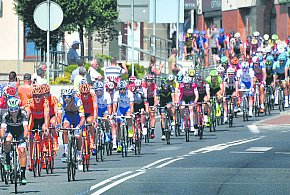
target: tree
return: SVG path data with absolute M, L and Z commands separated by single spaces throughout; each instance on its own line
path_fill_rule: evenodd
M 95 32 L 101 37 L 97 39 L 103 44 L 106 44 L 108 41 L 113 39 L 117 34 L 114 26 L 116 22 L 118 17 L 117 6 L 117 0 L 54 0 L 61 6 L 64 13 L 64 19 L 60 27 L 56 30 L 50 33 L 51 47 L 55 47 L 57 43 L 61 41 L 64 35 L 65 30 L 69 32 L 78 31 L 80 36 L 80 40 L 83 44 L 84 37 L 87 36 L 89 31 Z M 36 7 L 40 3 L 44 0 L 14 0 L 14 6 L 16 13 L 23 22 L 26 27 L 27 25 L 27 37 L 29 41 L 35 42 L 36 46 L 44 51 L 46 47 L 46 32 L 39 29 L 35 24 L 33 18 L 33 13 Z M 84 48 L 82 44 L 81 51 L 81 56 L 84 56 Z

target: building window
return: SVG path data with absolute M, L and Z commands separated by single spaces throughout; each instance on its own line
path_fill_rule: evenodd
M 276 19 L 276 9 L 275 5 L 272 7 L 271 14 L 270 28 L 271 32 L 269 33 L 273 34 L 276 34 L 276 24 L 277 26 Z
M 36 50 L 35 43 L 30 41 L 29 42 L 27 38 L 28 34 L 28 33 L 30 29 L 27 25 L 25 25 L 24 32 L 24 60 L 35 60 L 36 58 Z

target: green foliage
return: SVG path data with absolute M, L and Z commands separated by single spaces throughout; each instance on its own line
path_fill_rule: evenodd
M 72 74 L 73 70 L 74 70 L 79 66 L 75 64 L 71 64 L 73 65 L 70 65 L 64 68 L 64 72 L 67 73 Z
M 145 69 L 142 65 L 136 64 L 134 64 L 134 75 L 139 79 L 143 78 L 145 74 Z M 127 64 L 128 74 L 126 74 L 122 75 L 122 79 L 124 80 L 128 80 L 128 79 L 132 74 L 132 68 L 131 64 Z

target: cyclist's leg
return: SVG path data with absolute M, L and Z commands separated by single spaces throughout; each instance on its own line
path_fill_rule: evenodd
M 21 178 L 20 177 L 22 184 L 26 184 L 27 183 L 25 175 L 27 159 L 26 150 L 27 146 L 26 142 L 22 142 L 24 143 L 19 143 L 18 146 L 18 151 L 20 167 L 21 175 L 20 174 Z M 23 140 L 23 134 L 21 135 L 17 138 L 17 141 L 21 140 L 22 138 Z
M 89 116 L 86 118 L 87 124 L 91 125 L 91 127 L 90 125 L 88 129 L 90 132 L 90 146 L 91 148 L 95 148 L 95 140 L 94 142 L 95 138 L 95 132 L 93 124 L 92 126 L 93 122 L 93 118 L 95 117 L 91 116 Z
M 10 156 L 11 146 L 10 141 L 12 141 L 12 134 L 8 133 L 6 133 L 6 137 L 4 146 L 5 158 L 5 163 L 4 168 L 7 172 L 10 168 Z
M 54 150 L 58 150 L 59 147 L 58 144 L 59 146 L 58 141 L 58 134 L 57 134 L 55 129 L 52 129 L 53 140 L 54 144 Z M 57 121 L 56 116 L 51 116 L 50 120 L 50 124 L 53 128 L 54 127 L 57 125 Z
M 164 108 L 160 108 L 159 112 L 161 113 L 161 128 L 162 132 L 161 137 L 162 140 L 165 140 L 165 135 L 164 131 L 165 127 L 165 115 L 164 111 L 165 113 Z

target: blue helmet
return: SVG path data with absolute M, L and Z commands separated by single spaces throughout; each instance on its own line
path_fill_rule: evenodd
M 266 57 L 266 61 L 273 62 L 274 61 L 274 57 L 271 55 L 270 55 Z
M 286 57 L 284 54 L 280 54 L 278 58 L 279 61 L 286 61 L 287 58 Z
M 62 95 L 65 96 L 72 96 L 73 94 L 73 90 L 71 89 L 62 89 L 61 92 Z
M 200 31 L 200 35 L 205 35 L 206 33 L 206 31 L 202 30 L 204 31 Z
M 195 30 L 194 33 L 195 34 L 199 35 L 200 34 L 199 30 Z
M 219 33 L 224 33 L 224 29 L 222 28 L 220 28 L 219 31 Z
M 126 89 L 127 85 L 126 81 L 120 81 L 118 85 L 118 88 L 121 89 Z

